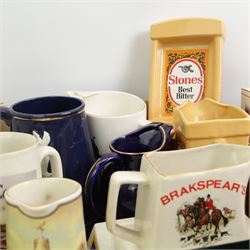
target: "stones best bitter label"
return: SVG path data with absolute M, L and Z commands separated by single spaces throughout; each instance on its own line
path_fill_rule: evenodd
M 165 112 L 168 114 L 172 113 L 173 107 L 178 106 L 182 104 L 187 100 L 194 102 L 196 102 L 203 98 L 205 85 L 206 85 L 207 72 L 208 50 L 206 49 L 182 49 L 178 50 L 165 50 L 165 69 L 164 73 L 165 85 L 165 99 L 164 97 L 165 104 Z

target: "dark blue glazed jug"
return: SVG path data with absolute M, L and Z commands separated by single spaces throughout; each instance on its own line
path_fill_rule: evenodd
M 0 107 L 1 119 L 11 126 L 11 131 L 29 133 L 40 137 L 41 143 L 49 145 L 55 148 L 61 156 L 63 168 L 63 176 L 75 180 L 84 185 L 87 174 L 94 161 L 94 156 L 86 120 L 84 108 L 85 104 L 82 100 L 76 98 L 63 96 L 49 96 L 45 97 L 40 97 L 26 100 L 16 103 L 9 108 Z M 47 169 L 45 169 L 45 176 L 47 172 Z
M 155 151 L 162 151 L 169 150 L 169 146 L 173 132 L 173 128 L 171 125 L 155 122 L 156 123 L 151 123 L 141 128 L 119 137 L 113 140 L 110 145 L 111 153 L 105 154 L 100 157 L 91 168 L 88 174 L 85 184 L 85 194 L 92 209 L 100 218 L 105 218 L 109 181 L 113 173 L 117 171 L 140 171 L 140 165 L 143 154 Z M 119 201 L 117 216 L 120 218 L 126 218 L 134 216 L 137 189 L 137 185 L 123 185 L 120 190 Z

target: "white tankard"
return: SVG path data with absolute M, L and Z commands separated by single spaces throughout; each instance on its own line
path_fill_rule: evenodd
M 146 118 L 146 103 L 139 97 L 125 92 L 117 91 L 95 91 L 91 92 L 75 91 L 68 91 L 67 95 L 74 97 L 77 97 L 84 100 L 86 107 L 87 120 L 92 142 L 94 146 L 94 150 L 97 156 L 106 153 L 110 152 L 109 146 L 112 140 L 150 123 Z
M 117 172 L 112 175 L 110 182 L 106 218 L 107 227 L 111 233 L 136 244 L 143 249 L 201 248 L 246 240 L 250 238 L 250 220 L 245 214 L 246 191 L 250 173 L 250 147 L 226 144 L 215 144 L 197 148 L 165 152 L 155 152 L 144 155 L 141 164 L 141 172 Z M 124 184 L 139 184 L 135 217 L 135 224 L 128 228 L 115 223 L 117 202 L 120 186 Z

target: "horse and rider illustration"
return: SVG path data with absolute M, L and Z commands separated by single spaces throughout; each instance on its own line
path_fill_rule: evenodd
M 222 236 L 221 228 L 221 221 L 224 227 L 229 223 L 229 218 L 225 216 L 221 210 L 216 207 L 212 198 L 210 194 L 207 194 L 206 199 L 203 197 L 198 197 L 194 203 L 189 205 L 185 204 L 182 208 L 177 211 L 178 220 L 179 224 L 178 228 L 180 232 L 186 232 L 191 229 L 197 236 L 198 233 L 202 234 L 204 232 L 200 230 L 205 227 L 207 231 L 211 231 L 214 225 L 214 234 L 217 235 L 219 231 Z M 184 223 L 181 227 L 180 220 L 179 216 L 182 216 L 184 219 Z

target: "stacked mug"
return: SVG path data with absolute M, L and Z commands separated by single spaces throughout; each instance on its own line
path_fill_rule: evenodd
M 1 229 L 4 229 L 7 222 L 7 243 L 8 249 L 32 249 L 33 239 L 37 250 L 43 244 L 60 250 L 64 245 L 59 239 L 49 243 L 48 239 L 40 240 L 44 238 L 43 232 L 53 237 L 58 234 L 56 226 L 50 225 L 49 221 L 63 225 L 60 216 L 70 219 L 68 211 L 77 211 L 71 215 L 72 223 L 62 235 L 67 235 L 70 249 L 76 248 L 74 244 L 79 243 L 79 249 L 85 249 L 86 244 L 82 200 L 81 194 L 88 171 L 94 162 L 94 155 L 89 135 L 83 101 L 76 98 L 63 96 L 50 96 L 30 99 L 16 103 L 9 108 L 1 107 L 1 118 L 9 125 L 12 132 L 1 132 L 0 160 L 1 164 L 0 178 L 1 182 Z M 20 228 L 23 224 L 14 223 L 12 218 L 25 221 L 30 228 L 27 235 L 41 232 L 34 239 L 26 238 L 28 243 L 19 244 L 23 238 Z M 6 249 L 6 237 L 1 240 L 1 248 Z M 78 234 L 69 234 L 73 226 L 77 228 Z M 6 188 L 5 199 L 2 194 Z M 40 177 L 53 177 L 48 179 Z M 74 225 L 73 221 L 78 223 Z
M 31 249 L 33 244 L 35 249 L 47 249 L 52 248 L 59 249 L 63 246 L 73 249 L 85 249 L 86 242 L 84 224 L 88 235 L 98 217 L 103 221 L 105 213 L 108 185 L 111 174 L 118 170 L 139 170 L 142 153 L 166 149 L 170 139 L 172 127 L 162 124 L 151 124 L 146 119 L 146 104 L 138 97 L 124 92 L 112 91 L 90 93 L 84 100 L 70 96 L 51 96 L 28 99 L 14 104 L 10 108 L 0 107 L 1 118 L 10 128 L 11 132 L 1 132 L 1 153 L 0 157 L 2 170 L 1 173 L 1 208 L 7 212 L 1 214 L 1 230 L 5 234 L 1 239 L 2 249 L 6 248 L 6 233 L 8 249 Z M 130 213 L 134 213 L 134 205 L 136 194 L 136 187 L 126 187 L 122 197 L 122 208 L 125 209 L 125 203 L 132 197 L 132 206 L 127 208 Z M 16 220 L 24 222 L 27 227 L 23 231 Z M 59 241 L 59 234 L 65 235 L 65 243 Z M 63 225 L 67 220 L 71 218 L 71 225 Z M 103 190 L 100 197 L 98 197 L 98 190 Z M 109 148 L 110 142 L 113 148 L 111 154 Z M 130 168 L 125 164 L 131 160 Z M 82 203 L 81 193 L 84 201 L 84 210 Z M 85 223 L 81 211 L 84 211 Z M 121 216 L 126 216 L 127 212 L 123 212 Z M 57 233 L 64 227 L 64 232 Z M 75 210 L 69 218 L 70 211 Z M 6 222 L 8 230 L 4 231 Z M 76 229 L 70 233 L 70 228 Z M 107 154 L 114 157 L 108 158 Z M 82 187 L 85 189 L 82 195 Z M 86 115 L 84 101 L 86 104 Z M 108 170 L 103 173 L 103 169 Z M 103 183 L 99 183 L 100 179 Z

